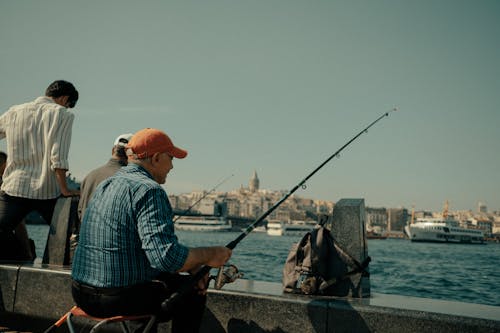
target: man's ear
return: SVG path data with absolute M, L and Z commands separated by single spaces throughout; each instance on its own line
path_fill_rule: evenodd
M 157 163 L 159 162 L 161 153 L 154 153 L 151 157 L 151 162 L 156 164 Z
M 68 102 L 69 96 L 65 96 L 67 95 L 63 96 L 60 96 L 56 98 L 53 98 L 54 102 L 55 102 L 60 105 L 66 107 Z

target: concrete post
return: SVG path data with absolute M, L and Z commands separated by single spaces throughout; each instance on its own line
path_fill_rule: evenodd
M 342 249 L 360 263 L 364 261 L 368 256 L 368 251 L 366 239 L 365 221 L 366 219 L 364 199 L 341 199 L 335 205 L 332 216 L 326 221 L 326 226 L 331 232 L 335 240 Z M 351 275 L 347 280 L 350 286 L 348 294 L 343 296 L 361 298 L 370 296 L 370 285 L 369 276 L 364 276 L 361 274 Z
M 63 265 L 70 265 L 70 249 L 69 238 L 73 230 L 74 225 L 78 219 L 77 215 L 78 197 L 62 197 L 57 200 L 54 210 L 42 263 L 46 264 Z

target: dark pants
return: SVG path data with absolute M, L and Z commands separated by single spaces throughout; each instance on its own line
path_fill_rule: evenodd
M 160 280 L 145 284 L 119 288 L 97 288 L 78 283 L 73 280 L 72 294 L 76 304 L 87 313 L 93 316 L 100 317 L 107 317 L 119 315 L 129 315 L 156 314 L 158 318 L 158 322 L 165 322 L 172 319 L 172 333 L 187 332 L 198 332 L 200 327 L 206 301 L 206 295 L 199 295 L 195 289 L 184 297 L 181 300 L 175 307 L 172 313 L 165 313 L 161 308 L 161 303 L 171 295 L 182 283 L 186 283 L 191 277 L 186 275 L 170 274 L 165 274 L 158 279 Z
M 57 198 L 53 199 L 43 200 L 24 198 L 11 196 L 0 190 L 0 260 L 23 260 L 22 255 L 19 251 L 23 251 L 14 235 L 13 231 L 30 212 L 34 211 L 38 211 L 48 225 L 49 223 L 50 225 Z

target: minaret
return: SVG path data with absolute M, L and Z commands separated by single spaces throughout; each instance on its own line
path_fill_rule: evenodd
M 249 185 L 249 189 L 251 192 L 255 192 L 259 190 L 259 180 L 256 171 L 254 171 L 254 173 L 251 179 L 250 180 Z

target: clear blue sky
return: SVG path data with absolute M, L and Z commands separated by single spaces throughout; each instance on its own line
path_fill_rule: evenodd
M 70 172 L 79 179 L 109 158 L 113 140 L 119 134 L 154 126 L 166 131 L 178 145 L 190 151 L 186 160 L 176 160 L 166 186 L 168 193 L 175 194 L 211 188 L 226 176 L 235 175 L 218 189 L 226 192 L 247 184 L 256 169 L 263 189 L 290 189 L 355 134 L 384 112 L 398 105 L 401 111 L 385 118 L 312 178 L 306 190 L 296 191 L 302 197 L 336 201 L 342 198 L 365 198 L 367 206 L 441 210 L 445 200 L 449 200 L 451 210 L 476 209 L 478 201 L 485 202 L 490 210 L 500 210 L 500 2 L 496 0 L 463 1 L 457 0 L 295 1 L 291 0 L 219 1 L 50 1 L 0 1 L 0 113 L 15 104 L 31 100 L 40 95 L 51 81 L 63 78 L 74 83 L 82 96 L 76 108 L 70 159 Z

